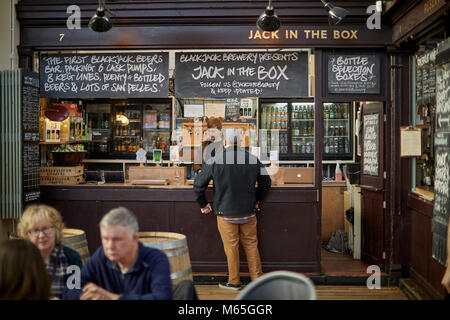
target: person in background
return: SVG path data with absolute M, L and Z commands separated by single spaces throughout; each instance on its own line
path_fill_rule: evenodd
M 51 285 L 51 293 L 53 297 L 61 298 L 67 282 L 68 277 L 72 274 L 67 273 L 67 268 L 72 265 L 77 265 L 80 269 L 82 266 L 82 261 L 79 253 L 68 247 L 62 245 L 61 242 L 64 226 L 61 215 L 56 209 L 50 206 L 42 204 L 35 204 L 27 207 L 23 213 L 18 225 L 18 233 L 19 237 L 29 240 L 38 248 L 45 264 L 46 269 L 52 280 Z
M 446 299 L 448 299 L 450 298 L 449 293 L 450 295 L 450 223 L 449 221 L 447 236 L 447 267 L 443 277 L 441 281 L 441 283 L 445 288 L 447 292 L 447 296 Z
M 139 240 L 137 219 L 131 211 L 123 207 L 119 207 L 109 211 L 102 219 L 100 223 L 100 229 L 102 246 L 98 248 L 81 271 L 81 289 L 71 289 L 66 292 L 63 298 L 68 299 L 93 300 L 115 300 L 119 299 L 130 300 L 172 300 L 172 286 L 169 261 L 165 253 L 157 249 L 144 246 Z
M 256 211 L 257 213 L 271 186 L 271 180 L 263 164 L 255 157 L 240 147 L 240 132 L 234 128 L 223 129 L 225 150 L 206 162 L 202 170 L 194 180 L 194 192 L 202 213 L 207 214 L 213 211 L 205 196 L 205 192 L 210 180 L 214 181 L 214 212 L 217 216 L 217 223 L 227 259 L 228 269 L 228 282 L 221 282 L 219 286 L 226 289 L 239 290 L 241 286 L 239 270 L 240 266 L 239 255 L 239 242 L 241 242 L 246 254 L 251 280 L 255 280 L 263 274 L 258 247 Z M 259 187 L 254 187 L 257 181 Z
M 50 291 L 51 281 L 48 275 L 39 250 L 30 241 L 23 239 L 14 239 L 10 240 L 4 240 L 0 241 L 0 300 L 48 300 L 50 297 Z

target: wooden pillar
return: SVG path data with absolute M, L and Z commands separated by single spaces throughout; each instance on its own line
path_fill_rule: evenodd
M 20 68 L 27 71 L 33 71 L 34 59 L 34 52 L 32 49 L 19 46 L 18 48 L 19 60 L 19 68 Z

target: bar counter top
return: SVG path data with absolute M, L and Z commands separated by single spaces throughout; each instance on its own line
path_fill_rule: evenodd
M 75 188 L 86 188 L 90 187 L 111 188 L 133 188 L 156 189 L 169 189 L 167 190 L 176 189 L 192 189 L 194 184 L 180 185 L 141 185 L 143 184 L 136 185 L 129 183 L 106 183 L 102 184 L 92 183 L 88 182 L 88 183 L 79 184 L 75 185 L 45 185 L 45 187 L 55 187 L 62 188 L 66 187 Z M 272 185 L 272 188 L 312 188 L 315 186 L 312 184 L 285 184 L 281 185 Z M 322 187 L 346 187 L 345 181 L 322 181 Z M 212 186 L 212 184 L 209 185 Z

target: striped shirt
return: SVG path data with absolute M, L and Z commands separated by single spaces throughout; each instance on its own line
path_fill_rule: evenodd
M 255 213 L 251 213 L 251 214 L 241 217 L 230 217 L 222 216 L 221 218 L 227 222 L 235 224 L 241 224 L 250 222 L 256 215 Z

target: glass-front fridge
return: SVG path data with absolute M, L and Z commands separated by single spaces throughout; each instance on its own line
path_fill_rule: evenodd
M 314 136 L 315 128 L 314 124 L 315 118 L 315 108 L 314 101 L 310 99 L 298 99 L 284 100 L 260 99 L 260 118 L 260 147 L 265 147 L 268 154 L 272 150 L 278 150 L 280 160 L 314 160 L 315 141 Z M 323 144 L 324 148 L 323 157 L 324 160 L 349 160 L 353 158 L 352 121 L 352 109 L 350 103 L 325 103 L 323 109 Z
M 353 117 L 352 107 L 350 103 L 323 103 L 323 138 L 324 136 L 323 145 L 323 160 L 349 160 L 353 158 L 353 123 L 352 119 Z
M 260 147 L 266 147 L 267 153 L 273 150 L 278 150 L 280 160 L 306 160 L 313 159 L 314 149 L 314 103 L 312 100 L 296 101 L 262 100 L 260 103 Z
M 171 105 L 170 101 L 153 101 L 145 100 L 143 101 L 126 101 L 113 104 L 113 116 L 114 122 L 113 133 L 114 153 L 119 157 L 131 157 L 141 147 L 147 151 L 147 159 L 152 159 L 154 149 L 158 149 L 162 151 L 163 159 L 168 159 L 170 151 L 171 125 Z

